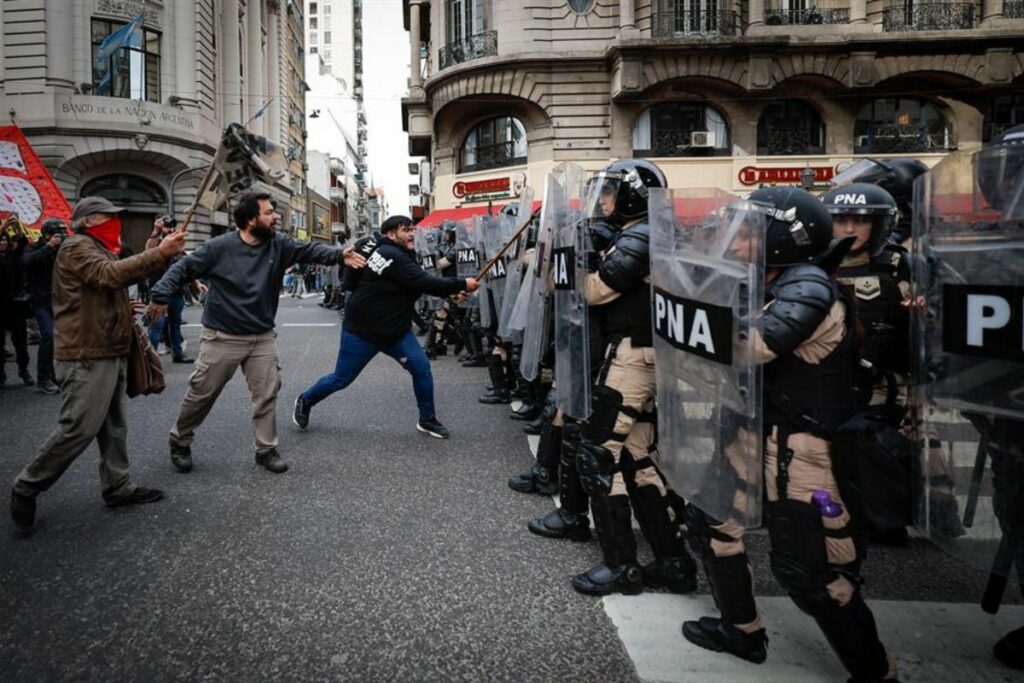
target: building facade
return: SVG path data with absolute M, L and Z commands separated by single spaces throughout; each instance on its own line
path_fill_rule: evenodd
M 270 189 L 285 214 L 285 227 L 293 225 L 295 211 L 305 212 L 305 196 L 292 207 L 292 190 L 304 181 L 304 115 L 291 119 L 292 110 L 302 111 L 302 61 L 290 57 L 302 49 L 302 7 L 288 0 L 68 0 L 27 0 L 0 3 L 0 106 L 21 127 L 69 201 L 96 193 L 128 207 L 123 216 L 125 240 L 140 249 L 155 217 L 171 210 L 179 219 L 190 204 L 219 143 L 221 132 L 229 122 L 248 122 L 248 129 L 287 146 L 292 175 Z M 144 17 L 140 39 L 101 60 L 96 55 L 103 39 L 142 12 Z M 193 244 L 232 226 L 227 206 L 212 214 L 199 210 L 190 233 Z M 297 34 L 287 27 L 297 22 Z M 253 118 L 269 102 L 263 114 Z
M 408 96 L 401 105 L 411 154 L 430 155 L 433 174 L 431 209 L 443 209 L 508 200 L 524 182 L 538 188 L 553 165 L 570 160 L 594 171 L 613 158 L 640 156 L 656 161 L 676 187 L 715 187 L 741 194 L 766 184 L 796 184 L 809 167 L 820 187 L 845 163 L 862 156 L 912 156 L 932 165 L 951 150 L 975 148 L 1008 126 L 1024 121 L 1024 1 L 1012 0 L 961 2 L 906 0 L 750 0 L 478 0 L 404 0 L 412 61 Z

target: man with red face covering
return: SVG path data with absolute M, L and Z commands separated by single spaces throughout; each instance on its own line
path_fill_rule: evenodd
M 126 443 L 127 430 L 125 403 L 127 361 L 132 339 L 132 311 L 126 291 L 127 284 L 163 270 L 169 259 L 185 251 L 185 232 L 179 232 L 164 239 L 158 247 L 122 260 L 118 258 L 121 248 L 120 208 L 100 197 L 85 197 L 78 202 L 71 217 L 74 233 L 60 245 L 54 268 L 52 299 L 55 334 L 55 369 L 62 402 L 56 430 L 42 444 L 35 459 L 16 477 L 11 498 L 11 513 L 16 529 L 25 534 L 33 529 L 37 495 L 51 487 L 77 457 L 96 439 L 100 450 L 100 475 L 103 499 L 108 507 L 156 502 L 164 496 L 159 490 L 135 486 L 130 477 Z

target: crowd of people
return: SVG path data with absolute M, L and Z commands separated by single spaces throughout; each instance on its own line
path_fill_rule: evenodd
M 770 187 L 702 209 L 691 223 L 680 219 L 664 173 L 650 161 L 624 158 L 587 177 L 565 165 L 550 174 L 540 208 L 511 205 L 495 216 L 418 230 L 406 216 L 390 217 L 377 233 L 347 248 L 300 242 L 276 230 L 281 218 L 268 194 L 250 193 L 235 200 L 236 229 L 185 253 L 185 233 L 168 216 L 157 221 L 144 251 L 128 256 L 121 241 L 120 208 L 99 197 L 84 197 L 74 208 L 70 226 L 47 220 L 35 244 L 12 229 L 0 232 L 0 323 L 13 339 L 19 378 L 31 385 L 25 320 L 34 316 L 40 333 L 37 374 L 40 390 L 62 396 L 58 425 L 14 481 L 10 511 L 17 530 L 33 530 L 39 498 L 95 438 L 100 447 L 102 496 L 110 507 L 156 502 L 164 493 L 132 482 L 126 448 L 125 391 L 135 316 L 144 308 L 127 290 L 142 283 L 148 288 L 149 340 L 155 347 L 166 334 L 174 362 L 196 364 L 169 439 L 170 462 L 182 474 L 194 470 L 192 441 L 226 384 L 240 367 L 251 394 L 254 461 L 271 473 L 286 472 L 275 421 L 280 382 L 275 320 L 282 288 L 322 287 L 325 307 L 345 308 L 335 368 L 294 399 L 292 421 L 305 430 L 318 403 L 349 385 L 377 353 L 391 356 L 410 374 L 419 414 L 415 429 L 437 439 L 451 436 L 436 414 L 431 360 L 450 351 L 467 367 L 486 367 L 490 386 L 480 403 L 518 406 L 508 414 L 539 438 L 536 463 L 507 481 L 514 492 L 559 496 L 559 507 L 525 525 L 531 534 L 583 543 L 596 535 L 603 561 L 571 578 L 572 588 L 587 595 L 636 594 L 650 587 L 692 593 L 702 566 L 720 613 L 682 624 L 683 637 L 700 647 L 762 663 L 769 643 L 756 602 L 744 534 L 764 513 L 774 576 L 800 609 L 814 619 L 853 681 L 897 681 L 896 667 L 882 643 L 862 589 L 861 569 L 869 541 L 905 544 L 914 490 L 879 495 L 871 478 L 875 460 L 914 469 L 905 453 L 943 449 L 937 433 L 922 432 L 911 333 L 912 313 L 929 304 L 915 298 L 912 282 L 922 268 L 906 247 L 927 166 L 909 159 L 863 160 L 835 179 L 835 188 L 819 197 L 796 187 Z M 1016 412 L 995 410 L 968 415 L 993 463 L 996 517 L 1008 539 L 1020 534 L 1024 467 Z M 1001 230 L 1019 230 L 1024 214 L 1024 128 L 1007 132 L 988 145 L 976 178 Z M 709 391 L 711 457 L 691 480 L 679 479 L 677 435 L 658 428 L 683 410 L 675 380 Z M 948 458 L 926 459 L 931 531 L 951 539 L 963 533 Z M 688 297 L 723 274 L 717 264 L 732 264 L 745 274 L 728 296 L 746 297 L 749 313 Z M 190 291 L 204 299 L 198 357 L 189 359 L 182 345 L 181 314 Z M 1024 627 L 999 641 L 995 654 L 1010 667 L 1024 668 Z M 752 400 L 735 379 L 741 370 L 756 378 L 756 416 L 735 406 Z M 641 566 L 632 523 L 634 518 L 655 559 Z M 998 313 L 980 308 L 981 327 L 996 327 Z M 1019 572 L 1024 573 L 1024 543 L 1011 548 Z M 427 338 L 421 347 L 413 322 Z

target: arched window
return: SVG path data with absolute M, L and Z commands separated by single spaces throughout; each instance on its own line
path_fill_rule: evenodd
M 1015 93 L 996 97 L 986 113 L 983 126 L 983 142 L 987 142 L 1003 133 L 1005 130 L 1024 123 L 1024 94 Z
M 926 100 L 910 98 L 879 98 L 862 108 L 855 122 L 854 133 L 854 152 L 858 154 L 875 153 L 905 153 L 939 151 L 948 149 L 950 144 L 949 130 L 944 116 L 938 108 Z
M 140 176 L 125 174 L 113 174 L 99 177 L 87 182 L 81 190 L 80 196 L 101 196 L 116 204 L 167 204 L 167 195 L 163 188 L 154 182 Z
M 467 134 L 460 151 L 460 172 L 467 172 L 525 164 L 527 160 L 527 140 L 524 126 L 517 118 L 504 116 L 480 122 Z
M 633 133 L 633 147 L 635 156 L 664 157 L 728 156 L 731 152 L 728 126 L 720 112 L 709 105 L 695 102 L 668 102 L 654 105 L 641 113 L 636 122 Z
M 757 134 L 757 154 L 762 155 L 793 155 L 824 154 L 824 126 L 820 115 L 814 107 L 802 100 L 781 100 L 772 102 L 766 106 L 759 119 Z

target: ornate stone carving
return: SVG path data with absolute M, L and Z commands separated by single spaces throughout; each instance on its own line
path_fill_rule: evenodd
M 1009 83 L 1013 78 L 1013 67 L 1014 57 L 1012 48 L 990 48 L 985 52 L 986 64 L 986 70 L 989 81 L 993 83 Z
M 161 14 L 158 9 L 145 6 L 141 3 L 130 0 L 96 0 L 95 9 L 96 13 L 127 19 L 131 19 L 144 11 L 144 25 L 158 29 L 161 25 Z
M 876 83 L 878 78 L 875 65 L 875 58 L 876 56 L 874 52 L 852 52 L 850 58 L 849 81 L 849 87 L 869 87 Z
M 767 89 L 773 86 L 771 70 L 772 64 L 772 57 L 765 55 L 752 55 L 749 59 L 748 75 L 749 87 L 751 90 L 758 89 Z

